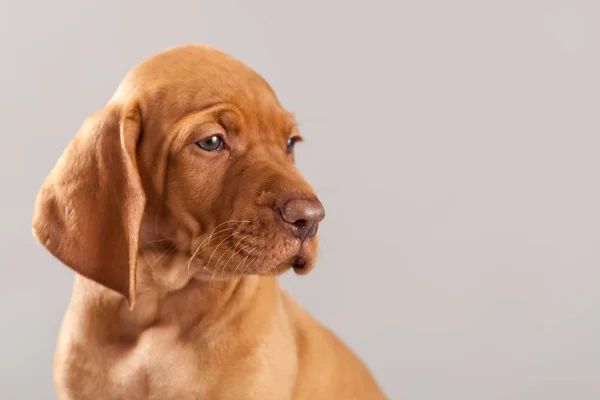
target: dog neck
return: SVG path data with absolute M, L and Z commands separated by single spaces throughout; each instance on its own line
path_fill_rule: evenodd
M 77 277 L 75 285 L 79 287 L 74 292 L 74 296 L 79 296 L 71 302 L 71 311 L 85 316 L 85 320 L 94 325 L 102 324 L 106 340 L 128 340 L 135 341 L 146 330 L 158 327 L 171 327 L 183 335 L 200 326 L 204 329 L 208 329 L 212 323 L 245 318 L 252 314 L 250 308 L 260 307 L 263 313 L 277 303 L 278 285 L 276 277 L 251 275 L 224 279 L 204 279 L 187 272 L 180 260 L 172 260 L 168 264 L 154 265 L 141 261 L 138 267 L 138 281 L 135 305 L 131 310 L 125 298 L 117 293 L 81 276 Z

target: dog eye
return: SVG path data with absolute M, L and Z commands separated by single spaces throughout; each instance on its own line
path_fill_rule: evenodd
M 300 138 L 296 137 L 291 137 L 293 138 L 288 139 L 287 144 L 287 152 L 290 153 L 294 150 L 294 147 L 297 142 L 300 141 Z
M 204 139 L 196 142 L 196 145 L 202 149 L 206 151 L 211 151 L 209 152 L 221 150 L 223 147 L 223 140 L 220 136 L 216 135 L 214 135 Z

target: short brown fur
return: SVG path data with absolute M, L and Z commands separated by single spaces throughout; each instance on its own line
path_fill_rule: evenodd
M 320 205 L 312 188 L 294 166 L 293 153 L 285 152 L 288 139 L 299 135 L 292 114 L 283 109 L 269 85 L 248 67 L 221 52 L 205 46 L 189 45 L 169 49 L 139 64 L 125 78 L 107 105 L 85 122 L 44 183 L 36 202 L 33 224 L 34 236 L 57 258 L 77 272 L 71 301 L 61 328 L 54 365 L 54 380 L 59 399 L 380 399 L 385 398 L 365 366 L 339 339 L 317 322 L 278 286 L 276 276 L 293 267 L 299 273 L 307 273 L 316 263 L 318 236 L 300 240 L 287 232 L 278 214 L 278 203 L 293 197 Z M 195 144 L 214 134 L 223 138 L 226 145 L 222 151 L 206 152 Z M 305 265 L 293 264 L 301 256 Z

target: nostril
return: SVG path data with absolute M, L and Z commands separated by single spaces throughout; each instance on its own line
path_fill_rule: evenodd
M 308 224 L 308 221 L 304 219 L 300 219 L 294 222 L 293 221 L 293 225 L 300 229 L 304 229 Z

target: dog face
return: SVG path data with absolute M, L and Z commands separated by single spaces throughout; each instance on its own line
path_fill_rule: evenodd
M 299 273 L 307 273 L 316 262 L 318 225 L 324 216 L 324 210 L 311 187 L 294 166 L 294 146 L 301 138 L 292 115 L 281 106 L 269 85 L 247 66 L 216 50 L 200 46 L 183 46 L 160 53 L 137 66 L 126 77 L 105 109 L 89 118 L 50 174 L 38 196 L 33 226 L 35 235 L 50 252 L 79 273 L 124 294 L 133 305 L 137 274 L 138 256 L 150 269 L 168 266 L 177 273 L 187 270 L 187 275 L 199 279 L 225 279 L 244 274 L 278 274 L 292 267 Z

